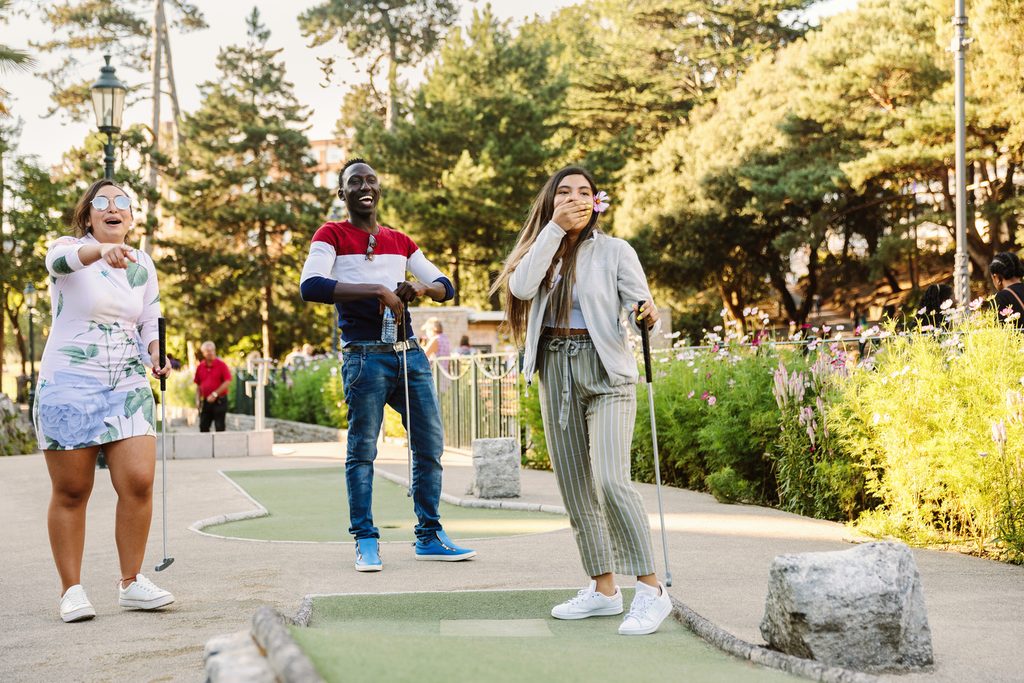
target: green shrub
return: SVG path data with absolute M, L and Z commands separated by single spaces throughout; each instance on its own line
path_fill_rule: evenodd
M 778 411 L 771 393 L 772 369 L 777 361 L 774 355 L 766 351 L 740 354 L 724 346 L 708 351 L 675 351 L 659 360 L 655 369 L 655 408 L 663 482 L 699 490 L 716 486 L 719 494 L 750 502 L 773 502 L 775 498 L 774 480 L 767 454 L 778 432 Z M 653 455 L 646 385 L 639 387 L 637 427 L 633 443 L 633 474 L 639 481 L 654 481 Z
M 551 465 L 546 442 L 543 422 L 540 409 L 539 387 L 535 382 L 531 387 L 527 387 L 525 382 L 520 382 L 520 419 L 526 431 L 526 447 L 522 455 L 522 465 L 527 468 L 551 470 Z
M 272 393 L 269 398 L 269 413 L 277 418 L 337 428 L 347 428 L 347 407 L 344 402 L 339 362 L 328 359 L 314 361 L 300 368 L 288 370 L 276 376 Z
M 1024 337 L 1018 329 L 981 318 L 958 326 L 949 336 L 920 335 L 889 339 L 875 357 L 874 369 L 858 368 L 844 384 L 840 400 L 828 411 L 829 424 L 836 434 L 840 448 L 864 467 L 868 492 L 879 499 L 878 507 L 863 513 L 856 524 L 862 531 L 881 536 L 891 535 L 917 545 L 968 545 L 977 553 L 994 552 L 1014 562 L 1024 560 L 1024 540 L 1020 511 L 1024 502 L 1024 417 L 1021 410 L 1021 385 L 1024 380 Z M 1001 448 L 993 440 L 993 424 L 1004 424 L 1007 438 Z

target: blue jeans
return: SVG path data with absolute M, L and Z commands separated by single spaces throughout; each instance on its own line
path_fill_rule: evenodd
M 406 413 L 401 352 L 351 352 L 359 347 L 358 341 L 348 344 L 343 360 L 342 373 L 345 400 L 348 406 L 348 428 L 346 473 L 351 525 L 349 531 L 356 539 L 379 538 L 379 529 L 373 525 L 372 509 L 373 463 L 377 454 L 377 439 L 380 432 L 385 404 L 389 405 L 401 415 L 403 424 L 408 429 L 408 417 Z M 430 364 L 422 350 L 418 347 L 407 351 L 409 399 L 410 410 L 413 417 L 411 446 L 413 457 L 412 495 L 418 523 L 414 530 L 418 539 L 430 540 L 441 527 L 438 507 L 441 491 L 442 469 L 440 459 L 444 449 L 442 425 Z

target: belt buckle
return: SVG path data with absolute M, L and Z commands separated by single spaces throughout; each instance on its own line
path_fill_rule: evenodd
M 400 341 L 402 342 L 397 342 L 392 346 L 396 352 L 403 352 L 407 351 L 410 347 L 409 341 Z

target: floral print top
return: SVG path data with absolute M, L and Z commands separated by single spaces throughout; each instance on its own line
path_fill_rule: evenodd
M 129 262 L 127 269 L 114 268 L 101 259 L 85 267 L 78 256 L 81 247 L 99 243 L 91 234 L 80 238 L 62 237 L 51 243 L 45 262 L 51 277 L 52 328 L 42 357 L 34 416 L 40 448 L 48 450 L 67 450 L 106 443 L 129 437 L 155 433 L 154 402 L 145 367 L 150 364 L 148 346 L 157 336 L 160 300 L 156 268 L 150 256 L 141 250 L 133 250 L 138 263 Z

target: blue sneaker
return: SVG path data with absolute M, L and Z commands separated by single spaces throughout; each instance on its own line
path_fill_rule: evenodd
M 438 530 L 434 538 L 427 541 L 417 540 L 415 547 L 416 560 L 431 561 L 459 561 L 469 559 L 476 556 L 476 551 L 456 546 L 450 539 L 445 532 Z
M 356 541 L 356 553 L 355 570 L 361 572 L 376 572 L 381 571 L 383 567 L 379 552 L 379 543 L 377 538 L 365 538 Z

